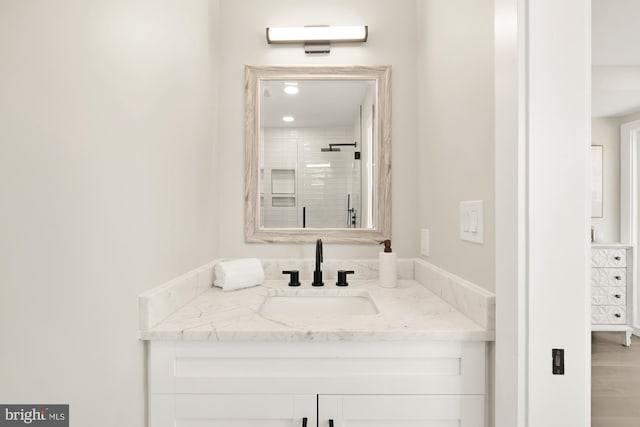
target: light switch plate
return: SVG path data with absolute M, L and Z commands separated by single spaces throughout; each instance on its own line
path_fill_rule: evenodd
M 422 229 L 421 232 L 421 255 L 424 256 L 429 256 L 430 248 L 430 239 L 429 230 L 427 229 Z
M 468 201 L 460 202 L 460 214 L 459 218 L 460 224 L 460 239 L 466 241 L 477 243 L 484 243 L 484 222 L 483 203 L 482 199 L 477 201 Z

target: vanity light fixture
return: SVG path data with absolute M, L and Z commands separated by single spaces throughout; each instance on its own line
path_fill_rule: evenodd
M 368 26 L 364 25 L 356 26 L 331 26 L 325 25 L 321 26 L 287 27 L 266 27 L 266 37 L 268 44 L 304 43 L 305 53 L 330 53 L 330 44 L 340 42 L 345 43 L 366 42 L 368 37 Z

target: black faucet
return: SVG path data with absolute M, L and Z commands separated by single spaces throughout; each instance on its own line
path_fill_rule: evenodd
M 316 243 L 316 248 L 315 267 L 312 286 L 324 286 L 322 279 L 321 263 L 323 262 L 323 253 L 322 240 L 318 239 Z

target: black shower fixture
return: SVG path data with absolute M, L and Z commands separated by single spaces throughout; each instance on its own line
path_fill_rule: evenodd
M 357 143 L 355 142 L 353 143 L 337 143 L 329 144 L 329 148 L 323 147 L 321 148 L 321 152 L 339 152 L 342 150 L 339 148 L 334 148 L 336 147 L 345 146 L 349 146 L 356 147 Z
M 325 147 L 323 147 L 321 148 L 321 152 L 337 152 L 341 151 L 340 148 L 334 148 L 331 144 L 329 148 Z

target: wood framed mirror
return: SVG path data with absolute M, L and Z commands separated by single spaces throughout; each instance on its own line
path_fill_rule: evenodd
M 245 241 L 250 242 L 311 242 L 320 237 L 326 242 L 371 243 L 390 238 L 391 222 L 391 109 L 390 66 L 245 66 Z

